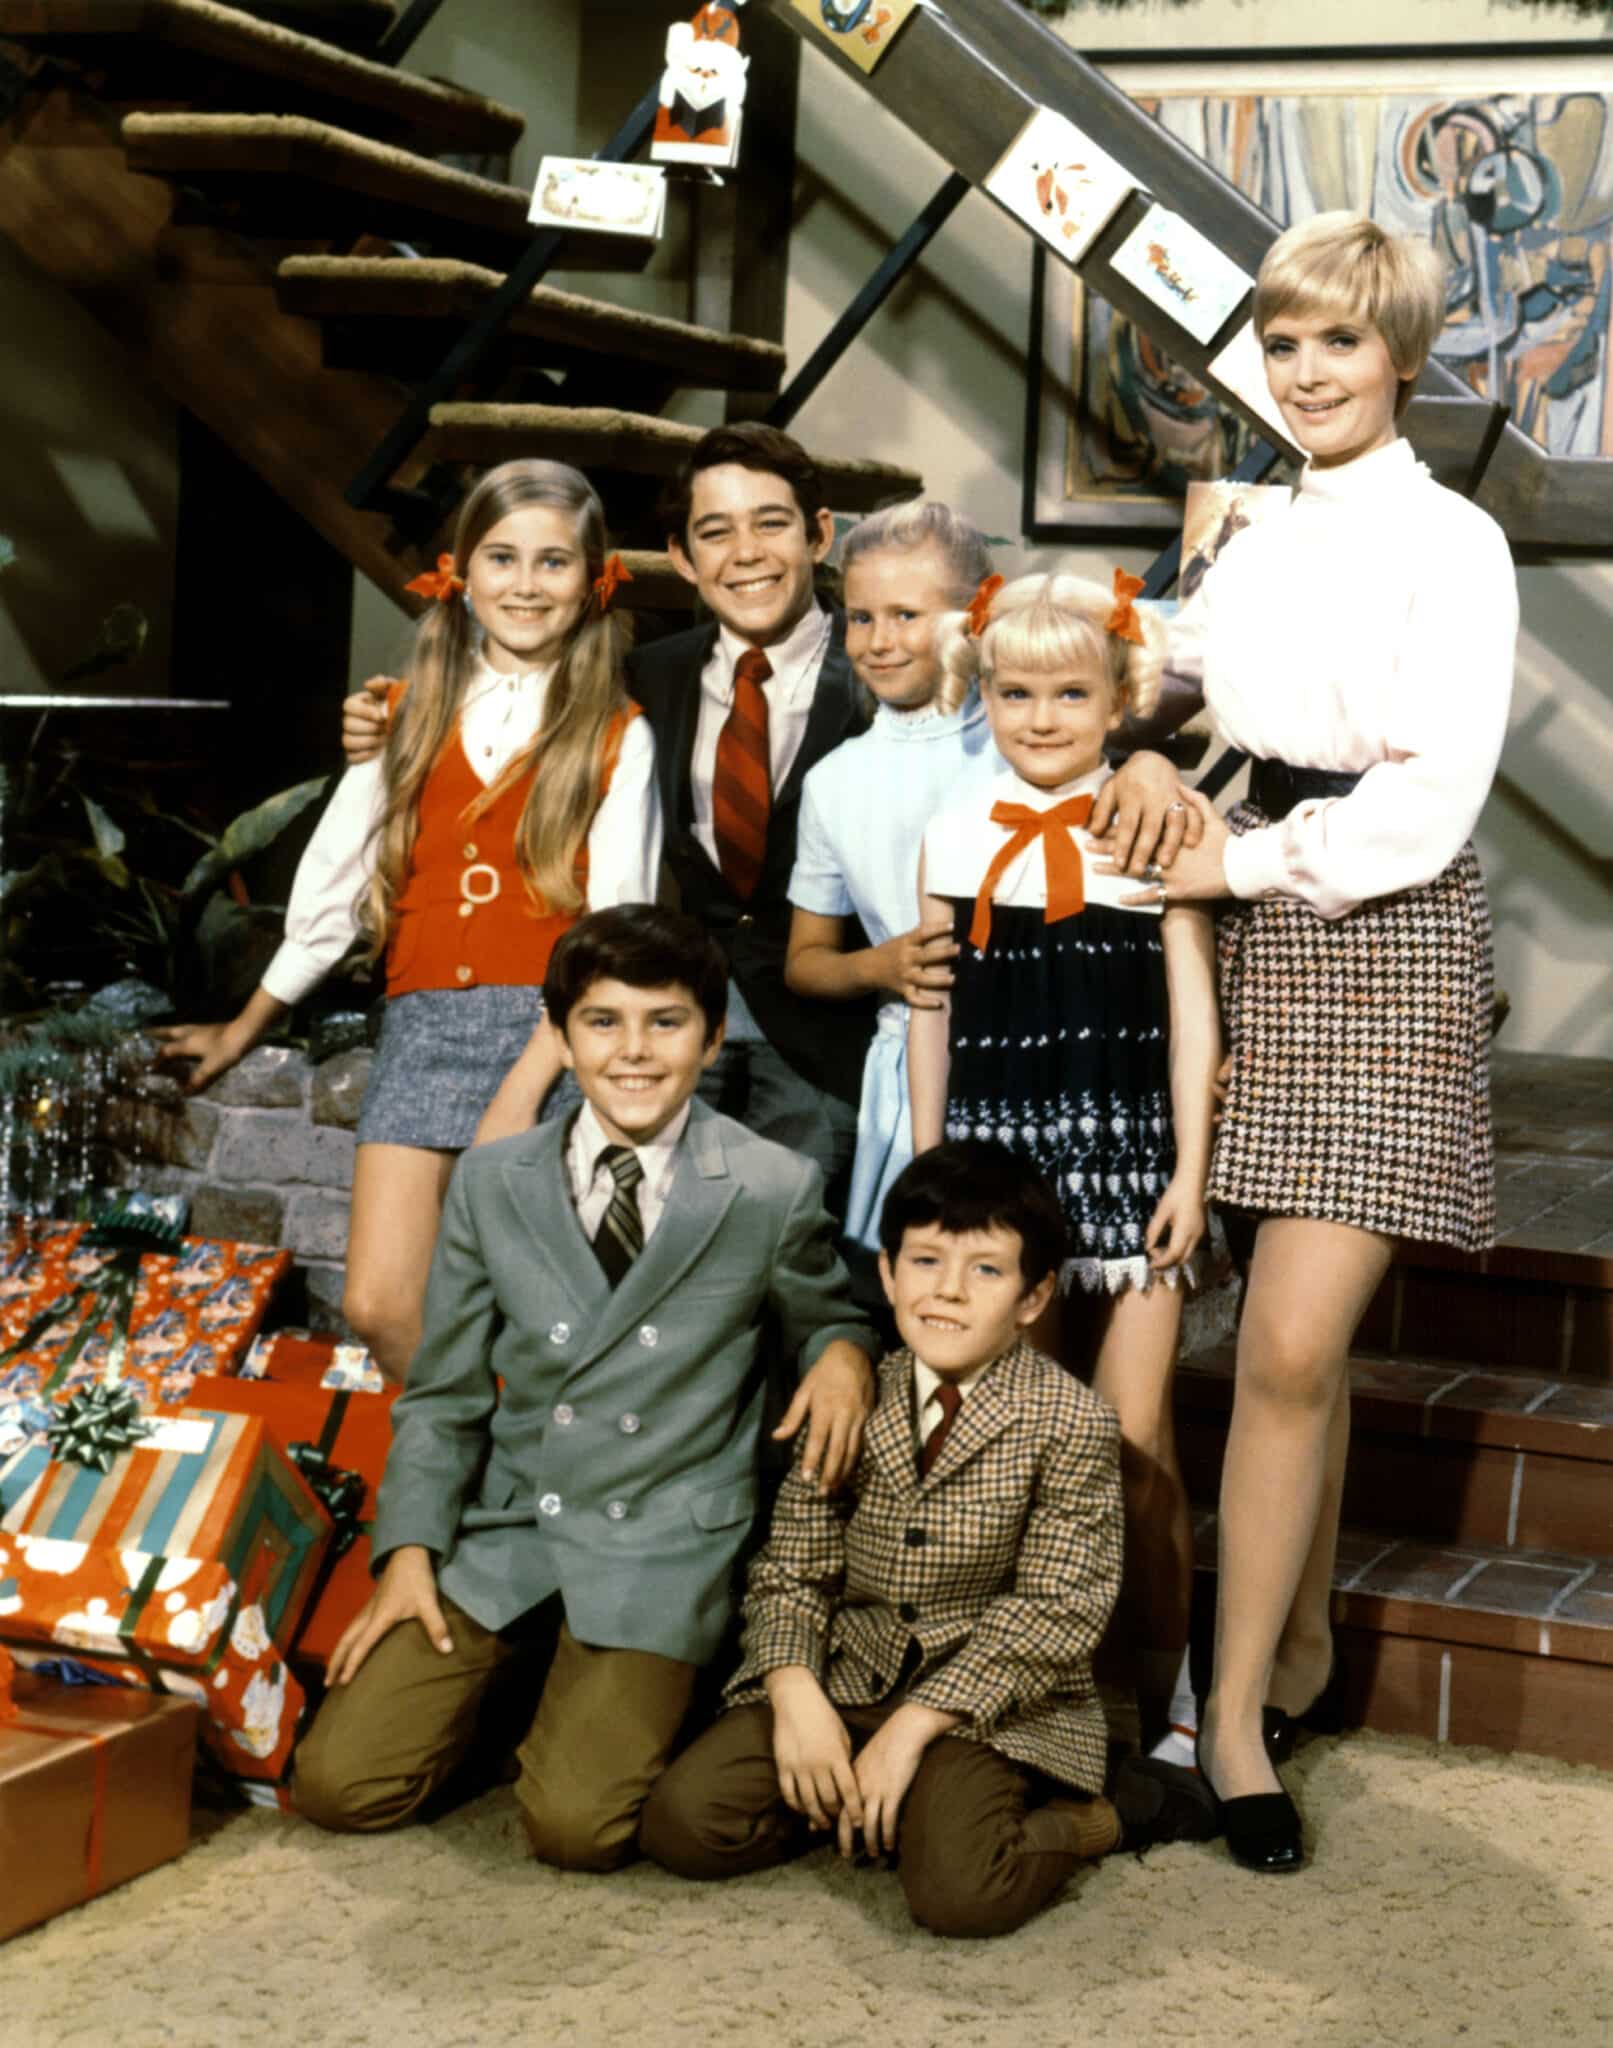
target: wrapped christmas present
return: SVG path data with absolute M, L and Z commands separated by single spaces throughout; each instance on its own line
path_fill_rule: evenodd
M 325 1567 L 290 1647 L 293 1660 L 324 1673 L 337 1640 L 374 1590 L 370 1567 L 370 1526 L 391 1437 L 391 1411 L 398 1389 L 367 1393 L 302 1384 L 234 1379 L 199 1381 L 195 1391 L 198 1404 L 260 1416 L 332 1516 L 333 1536 Z
M 0 1402 L 51 1398 L 90 1385 L 115 1364 L 118 1376 L 139 1386 L 147 1405 L 181 1405 L 197 1375 L 233 1372 L 246 1355 L 274 1292 L 291 1268 L 291 1254 L 281 1249 L 182 1236 L 168 1217 L 118 1202 L 88 1224 L 20 1221 L 0 1249 Z
M 0 1635 L 21 1653 L 70 1655 L 127 1682 L 192 1698 L 204 1709 L 203 1741 L 220 1766 L 234 1776 L 277 1782 L 288 1764 L 304 1694 L 283 1662 L 331 1538 L 331 1519 L 264 1423 L 251 1415 L 194 1410 L 142 1415 L 128 1386 L 102 1385 L 73 1396 L 58 1409 L 45 1444 L 31 1444 L 0 1467 Z
M 198 1714 L 192 1702 L 116 1687 L 66 1687 L 20 1671 L 13 1682 L 13 1712 L 0 1723 L 0 1937 L 16 1934 L 179 1855 L 187 1845 Z
M 300 1328 L 288 1328 L 258 1335 L 238 1373 L 242 1379 L 293 1383 L 356 1392 L 381 1393 L 389 1386 L 366 1346 Z

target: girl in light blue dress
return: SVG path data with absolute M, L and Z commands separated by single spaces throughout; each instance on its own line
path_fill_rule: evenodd
M 906 1074 L 907 1008 L 936 1007 L 952 979 L 950 962 L 957 952 L 948 919 L 914 926 L 918 857 L 926 823 L 943 804 L 1002 771 L 977 691 L 960 694 L 941 670 L 936 655 L 939 622 L 967 607 L 991 572 L 990 557 L 978 529 L 942 503 L 920 500 L 874 513 L 849 531 L 843 549 L 847 654 L 876 707 L 871 727 L 823 759 L 805 778 L 790 890 L 793 913 L 786 965 L 786 983 L 803 996 L 847 1000 L 877 991 L 885 996 L 865 1066 L 845 1233 L 848 1241 L 877 1252 L 879 1217 L 887 1189 L 913 1156 Z

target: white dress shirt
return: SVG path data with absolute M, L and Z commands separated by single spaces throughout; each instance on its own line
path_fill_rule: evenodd
M 803 741 L 821 667 L 834 627 L 831 615 L 814 603 L 784 640 L 763 650 L 773 672 L 761 688 L 767 703 L 771 786 L 775 796 L 787 779 Z M 712 791 L 719 739 L 734 702 L 734 678 L 738 661 L 751 645 L 723 626 L 701 673 L 700 703 L 691 762 L 691 789 L 694 835 L 713 862 L 721 865 L 712 823 Z
M 357 905 L 374 872 L 375 832 L 384 808 L 384 762 L 379 756 L 349 768 L 341 779 L 299 863 L 288 906 L 284 941 L 261 980 L 263 988 L 283 1003 L 295 1004 L 327 974 L 358 937 Z M 647 719 L 637 716 L 624 731 L 614 774 L 588 833 L 587 908 L 655 900 L 662 839 L 662 819 L 654 772 L 654 743 Z M 494 783 L 507 765 L 531 746 L 542 719 L 554 665 L 510 676 L 480 662 L 462 700 L 458 732 L 468 763 L 485 787 Z
M 1235 535 L 1172 624 L 1171 672 L 1201 680 L 1208 706 L 1227 742 L 1250 753 L 1301 768 L 1362 772 L 1349 795 L 1301 802 L 1284 820 L 1230 841 L 1225 862 L 1229 889 L 1243 899 L 1286 895 L 1306 901 L 1323 917 L 1339 917 L 1370 898 L 1425 884 L 1445 868 L 1471 834 L 1496 772 L 1510 706 L 1518 620 L 1516 579 L 1504 535 L 1487 513 L 1433 480 L 1403 439 L 1345 465 L 1305 471 L 1291 505 Z
M 608 1167 L 602 1165 L 602 1154 L 614 1141 L 606 1135 L 590 1103 L 585 1102 L 579 1111 L 568 1140 L 566 1158 L 568 1176 L 581 1228 L 592 1241 L 612 1200 L 616 1182 Z M 634 1189 L 646 1244 L 663 1214 L 676 1166 L 676 1152 L 689 1120 L 692 1105 L 688 1102 L 650 1143 L 634 1146 L 644 1174 Z
M 965 901 L 974 899 L 996 855 L 1018 828 L 993 822 L 990 812 L 998 801 L 1044 812 L 1074 795 L 1096 794 L 1112 772 L 1106 764 L 1051 789 L 1032 785 L 1010 770 L 975 788 L 930 820 L 923 841 L 923 886 L 925 894 Z M 1046 841 L 1040 834 L 1008 863 L 992 890 L 992 902 L 1007 906 L 1045 908 L 1047 902 Z M 1082 860 L 1084 902 L 1159 916 L 1160 903 L 1123 904 L 1122 897 L 1138 893 L 1142 886 L 1134 877 L 1113 874 L 1094 863 L 1100 858 L 1087 831 L 1077 827 L 1069 834 Z

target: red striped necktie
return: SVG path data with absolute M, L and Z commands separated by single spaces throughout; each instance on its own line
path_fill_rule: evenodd
M 756 888 L 764 862 L 771 803 L 771 772 L 767 702 L 762 686 L 773 672 L 765 651 L 751 648 L 742 655 L 735 668 L 733 704 L 718 741 L 712 789 L 712 825 L 721 871 L 736 896 L 749 900 Z

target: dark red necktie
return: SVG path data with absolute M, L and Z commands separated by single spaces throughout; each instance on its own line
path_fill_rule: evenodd
M 764 863 L 771 802 L 771 773 L 767 702 L 762 686 L 773 672 L 765 652 L 748 648 L 735 667 L 733 705 L 719 737 L 712 788 L 712 823 L 720 868 L 732 891 L 742 899 L 749 899 L 755 891 Z
M 939 1456 L 950 1433 L 964 1398 L 957 1386 L 951 1382 L 940 1381 L 932 1398 L 940 1407 L 942 1414 L 924 1441 L 920 1464 L 921 1477 L 928 1476 Z

